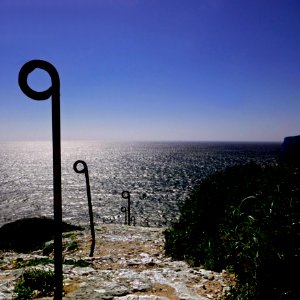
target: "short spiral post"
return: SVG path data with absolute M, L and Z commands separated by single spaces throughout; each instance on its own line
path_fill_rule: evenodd
M 121 194 L 122 198 L 127 199 L 128 199 L 127 214 L 127 220 L 129 227 L 131 223 L 130 209 L 131 209 L 130 193 L 129 191 L 123 191 Z
M 131 216 L 131 221 L 134 227 L 135 225 L 136 227 L 136 220 L 135 216 Z
M 127 208 L 125 207 L 121 207 L 121 212 L 123 212 L 125 216 L 124 226 L 125 225 L 127 225 Z

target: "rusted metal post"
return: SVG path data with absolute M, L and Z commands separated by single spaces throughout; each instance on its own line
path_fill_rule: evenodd
M 131 224 L 130 209 L 131 209 L 130 192 L 128 191 L 123 191 L 121 195 L 122 195 L 122 198 L 127 199 L 128 199 L 127 214 L 127 220 L 129 227 Z
M 40 60 L 31 60 L 23 65 L 19 73 L 18 82 L 21 89 L 25 95 L 34 100 L 45 100 L 52 97 L 52 124 L 53 156 L 53 179 L 54 201 L 54 259 L 55 281 L 54 299 L 58 300 L 62 299 L 63 286 L 62 251 L 62 203 L 61 180 L 61 148 L 60 125 L 60 81 L 58 72 L 53 65 L 46 61 Z M 27 81 L 30 73 L 37 68 L 42 69 L 48 73 L 51 79 L 52 84 L 46 91 L 35 91 L 29 86 Z
M 73 168 L 76 173 L 84 173 L 85 175 L 86 181 L 86 185 L 88 202 L 89 212 L 90 224 L 92 241 L 91 246 L 89 257 L 93 257 L 95 245 L 95 235 L 94 224 L 93 215 L 92 204 L 90 188 L 89 179 L 88 169 L 87 165 L 84 161 L 80 160 L 78 160 L 74 163 Z M 82 164 L 83 165 L 83 169 L 80 170 L 77 168 L 78 164 Z

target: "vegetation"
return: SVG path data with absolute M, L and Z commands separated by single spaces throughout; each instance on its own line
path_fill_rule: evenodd
M 12 261 L 12 266 L 17 269 L 19 268 L 23 268 L 31 266 L 44 265 L 52 264 L 54 263 L 53 259 L 46 258 L 42 257 L 38 258 L 34 258 L 25 260 L 21 258 L 18 258 Z
M 66 246 L 66 250 L 69 251 L 73 251 L 78 250 L 78 242 L 75 240 L 71 240 Z
M 25 270 L 21 277 L 17 280 L 14 291 L 14 300 L 27 300 L 32 299 L 38 297 L 50 296 L 54 293 L 55 280 L 53 271 L 47 271 L 33 268 Z M 53 259 L 41 257 L 26 260 L 19 258 L 12 261 L 13 268 L 20 268 L 36 266 L 40 265 L 44 265 L 53 264 Z M 66 259 L 63 263 L 67 265 L 72 265 L 76 267 L 86 267 L 91 264 L 85 260 L 79 259 L 80 260 L 72 259 Z
M 42 250 L 44 256 L 49 256 L 54 250 L 54 241 L 52 242 L 53 241 L 49 242 L 49 241 L 45 243 L 44 244 Z
M 14 269 L 29 267 L 41 265 L 45 265 L 54 264 L 54 260 L 52 258 L 44 257 L 40 257 L 38 258 L 26 259 L 18 258 L 12 261 L 12 265 Z M 66 265 L 72 265 L 76 267 L 86 267 L 91 265 L 88 261 L 81 259 L 75 260 L 77 259 L 65 259 L 63 263 Z
M 39 297 L 48 296 L 52 295 L 54 288 L 54 272 L 50 271 L 46 271 L 37 269 L 32 269 L 24 272 L 22 276 L 18 280 L 15 287 L 14 292 L 15 293 L 14 300 L 24 300 L 33 299 L 34 295 L 38 295 Z
M 91 265 L 91 263 L 85 260 L 81 259 L 75 260 L 77 259 L 66 259 L 64 262 L 64 264 L 68 265 L 72 265 L 76 267 L 80 267 L 82 268 L 87 267 Z
M 73 232 L 70 233 L 67 233 L 63 234 L 63 240 L 67 240 L 65 241 L 63 241 L 63 251 L 72 252 L 77 251 L 79 246 L 77 238 L 77 234 Z M 44 256 L 48 256 L 52 254 L 54 250 L 54 241 L 48 241 L 46 242 L 45 242 L 42 248 L 43 254 Z
M 254 163 L 245 165 L 239 165 L 228 168 L 205 179 L 191 194 L 182 208 L 180 220 L 165 232 L 166 242 L 165 247 L 166 253 L 177 259 L 184 259 L 194 265 L 203 265 L 207 268 L 218 271 L 226 268 L 236 273 L 238 284 L 227 294 L 226 299 L 252 299 L 300 299 L 297 284 L 296 266 L 299 266 L 300 240 L 300 170 L 297 166 L 258 165 Z

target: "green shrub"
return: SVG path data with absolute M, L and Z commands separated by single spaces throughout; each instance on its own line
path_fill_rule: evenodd
M 86 267 L 90 266 L 90 263 L 85 260 L 79 259 L 80 260 L 70 259 L 66 259 L 64 262 L 64 264 L 69 265 L 74 265 L 76 267 Z
M 54 264 L 54 260 L 53 259 L 41 257 L 42 258 L 36 258 L 25 260 L 21 258 L 18 258 L 12 261 L 12 266 L 17 269 L 19 268 L 23 268 L 32 266 L 43 265 Z M 81 259 L 75 260 L 77 259 L 65 259 L 63 263 L 66 265 L 73 265 L 77 267 L 86 267 L 90 265 L 90 262 Z
M 22 268 L 32 266 L 42 265 L 53 264 L 53 259 L 46 258 L 42 257 L 38 258 L 29 259 L 25 260 L 21 258 L 18 258 L 12 261 L 12 264 L 14 268 Z
M 66 246 L 66 250 L 69 251 L 74 251 L 78 249 L 78 242 L 75 240 L 73 240 L 69 242 Z
M 18 300 L 24 300 L 33 299 L 33 290 L 29 287 L 26 286 L 25 281 L 23 277 L 21 277 L 16 284 L 14 291 L 15 295 L 13 299 Z
M 298 296 L 297 291 L 296 275 L 290 273 L 299 262 L 300 245 L 299 241 L 300 213 L 300 176 L 298 168 L 272 165 L 261 166 L 252 163 L 246 165 L 230 167 L 205 179 L 186 201 L 181 211 L 181 219 L 165 232 L 166 242 L 165 247 L 166 253 L 177 259 L 184 259 L 195 265 L 203 265 L 207 268 L 219 271 L 225 268 L 235 271 L 238 281 L 237 287 L 228 294 L 228 299 L 293 299 Z
M 50 271 L 46 271 L 37 269 L 32 269 L 24 272 L 17 282 L 14 291 L 14 295 L 15 293 L 14 299 L 19 300 L 23 300 L 32 299 L 34 294 L 38 294 L 38 296 L 49 296 L 53 294 L 54 288 L 54 272 Z
M 49 256 L 54 250 L 54 242 L 50 241 L 52 242 L 48 242 L 44 243 L 43 249 L 42 249 L 44 257 L 45 256 Z

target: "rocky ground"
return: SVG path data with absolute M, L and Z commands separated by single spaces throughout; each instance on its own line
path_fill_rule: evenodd
M 160 228 L 138 227 L 131 227 L 123 225 L 103 225 L 96 228 L 96 245 L 93 259 L 89 257 L 90 237 L 88 229 L 64 234 L 64 259 L 70 263 L 64 265 L 64 299 L 110 299 L 129 300 L 200 299 L 219 299 L 230 285 L 234 285 L 234 279 L 232 275 L 226 272 L 218 273 L 198 268 L 192 268 L 182 261 L 175 261 L 164 255 L 164 237 L 162 233 L 164 229 Z M 32 268 L 53 269 L 51 261 L 33 267 L 26 264 L 30 259 L 44 258 L 42 250 L 26 254 L 11 252 L 0 252 L 0 299 L 8 300 L 13 298 L 13 292 L 16 281 L 26 269 Z M 44 297 L 39 299 L 53 299 Z M 47 256 L 51 258 L 52 253 Z

